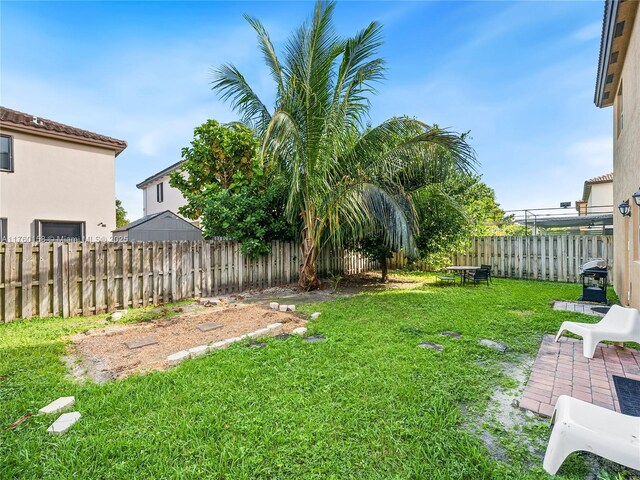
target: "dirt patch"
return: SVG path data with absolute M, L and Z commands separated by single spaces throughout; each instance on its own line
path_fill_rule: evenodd
M 132 374 L 164 369 L 168 366 L 167 356 L 179 351 L 246 334 L 278 322 L 283 324 L 282 332 L 287 333 L 308 322 L 294 314 L 274 311 L 266 308 L 254 305 L 231 304 L 223 307 L 203 308 L 167 318 L 161 318 L 129 325 L 111 326 L 73 335 L 71 351 L 66 360 L 76 378 L 82 379 L 88 376 L 99 382 L 128 376 Z M 128 348 L 126 344 L 141 337 L 152 337 L 158 340 L 156 344 L 134 349 Z M 206 332 L 200 331 L 196 326 L 213 321 L 223 326 Z
M 284 303 L 299 304 L 330 301 L 355 295 L 362 292 L 368 292 L 381 291 L 389 289 L 410 289 L 419 286 L 424 282 L 403 279 L 391 276 L 387 283 L 380 283 L 380 274 L 376 272 L 368 272 L 356 275 L 346 276 L 340 280 L 337 286 L 331 281 L 323 281 L 319 289 L 310 291 L 301 290 L 295 285 L 281 286 L 264 289 L 250 290 L 235 294 L 224 295 L 217 297 L 228 303 L 240 302 L 266 305 L 273 301 Z

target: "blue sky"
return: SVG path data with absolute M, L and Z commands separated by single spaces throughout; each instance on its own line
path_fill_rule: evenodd
M 470 131 L 480 164 L 479 170 L 505 209 L 550 207 L 580 198 L 585 179 L 612 171 L 611 111 L 595 108 L 593 98 L 603 7 L 603 2 L 414 2 L 339 2 L 336 9 L 336 24 L 341 34 L 350 35 L 374 19 L 384 24 L 385 42 L 382 52 L 388 67 L 387 78 L 372 101 L 371 119 L 374 124 L 394 115 L 409 115 L 459 131 Z M 258 17 L 267 26 L 278 50 L 289 34 L 311 11 L 313 4 L 306 2 L 10 2 L 3 0 L 0 4 L 0 105 L 126 140 L 129 146 L 116 161 L 117 192 L 132 220 L 142 215 L 142 195 L 134 184 L 180 159 L 180 149 L 189 144 L 194 127 L 211 117 L 223 122 L 237 119 L 234 114 L 210 89 L 210 69 L 228 61 L 236 64 L 263 98 L 271 100 L 273 88 L 256 47 L 255 34 L 242 17 L 243 12 Z

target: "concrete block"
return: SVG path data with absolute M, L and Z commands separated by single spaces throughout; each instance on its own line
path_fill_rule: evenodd
M 39 410 L 39 413 L 46 414 L 51 414 L 56 413 L 72 406 L 75 402 L 75 396 L 70 396 L 68 397 L 61 397 L 52 402 Z
M 291 311 L 292 312 L 296 311 L 296 306 L 294 305 L 288 305 L 287 307 L 287 311 Z
M 193 358 L 204 354 L 208 351 L 208 346 L 206 345 L 200 345 L 189 349 L 190 356 Z
M 288 308 L 288 306 L 286 305 L 279 305 L 279 311 L 284 312 L 286 312 Z
M 307 332 L 307 328 L 305 327 L 298 327 L 292 331 L 292 334 L 298 335 L 305 336 Z
M 175 353 L 168 356 L 167 359 L 169 365 L 176 365 L 189 358 L 190 356 L 190 352 L 188 351 L 180 351 Z
M 272 332 L 270 333 L 275 333 L 279 332 L 282 328 L 282 323 L 275 323 L 267 326 L 266 329 L 270 330 Z
M 251 338 L 257 338 L 259 337 L 268 335 L 270 332 L 270 330 L 266 328 L 263 328 L 250 333 L 247 335 Z
M 219 341 L 208 345 L 208 351 L 216 350 L 217 349 L 221 349 L 226 347 L 230 344 L 225 340 L 221 341 Z
M 221 328 L 225 325 L 219 323 L 211 322 L 207 322 L 209 323 L 205 323 L 197 325 L 196 328 L 202 332 L 206 332 L 212 330 Z
M 139 337 L 129 341 L 125 343 L 129 349 L 135 349 L 151 345 L 157 344 L 158 342 L 156 338 L 148 336 L 143 337 Z
M 279 307 L 279 303 L 275 302 L 271 302 L 269 305 L 271 309 L 276 310 L 278 310 Z
M 60 435 L 66 432 L 81 418 L 81 414 L 78 412 L 69 412 L 61 415 L 46 431 L 51 434 Z
M 310 317 L 312 321 L 313 320 L 316 320 L 321 314 L 321 312 L 316 312 L 312 313 Z

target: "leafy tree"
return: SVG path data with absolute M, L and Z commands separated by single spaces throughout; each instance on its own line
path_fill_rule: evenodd
M 256 171 L 261 171 L 261 166 L 256 154 L 260 143 L 250 128 L 239 123 L 221 124 L 214 120 L 209 120 L 194 129 L 194 137 L 190 146 L 182 149 L 182 163 L 179 170 L 172 172 L 169 181 L 170 185 L 180 190 L 188 203 L 179 208 L 179 213 L 193 220 L 200 218 L 210 195 L 218 194 L 222 189 L 234 193 L 244 188 L 249 184 Z
M 378 232 L 373 232 L 359 240 L 348 246 L 352 249 L 361 253 L 370 259 L 379 263 L 381 270 L 381 282 L 385 284 L 388 280 L 388 260 L 393 257 L 393 251 L 386 240 L 383 232 L 377 231 Z
M 507 234 L 516 227 L 496 202 L 494 190 L 481 181 L 481 177 L 473 174 L 453 174 L 444 182 L 432 185 L 417 192 L 414 199 L 419 218 L 420 232 L 416 240 L 421 257 L 437 264 L 445 261 L 452 253 L 463 250 L 469 238 L 476 236 Z
M 290 222 L 302 222 L 300 285 L 304 289 L 318 288 L 317 258 L 320 248 L 327 242 L 340 246 L 349 238 L 361 238 L 382 224 L 389 246 L 415 251 L 413 239 L 416 219 L 411 200 L 397 180 L 400 176 L 408 180 L 422 176 L 425 170 L 446 162 L 462 172 L 474 162 L 474 153 L 460 135 L 408 118 L 392 118 L 375 127 L 363 130 L 370 109 L 369 97 L 376 83 L 384 78 L 385 63 L 378 55 L 381 44 L 381 26 L 375 21 L 349 39 L 340 38 L 332 25 L 333 3 L 317 2 L 311 21 L 303 23 L 288 40 L 282 61 L 277 55 L 267 31 L 256 18 L 245 17 L 258 34 L 259 45 L 275 86 L 275 108 L 273 112 L 263 103 L 235 65 L 223 65 L 214 74 L 214 88 L 241 116 L 244 123 L 252 126 L 263 141 L 261 153 L 264 161 L 278 172 L 286 184 L 287 199 L 285 212 Z M 444 150 L 450 155 L 439 154 Z
M 288 222 L 284 214 L 286 198 L 286 186 L 283 182 L 273 178 L 268 178 L 261 172 L 257 172 L 252 178 L 250 183 L 234 189 L 221 189 L 210 192 L 205 201 L 204 213 L 202 221 L 206 238 L 221 236 L 241 242 L 241 251 L 252 258 L 269 253 L 272 240 L 290 240 L 295 238 L 297 228 Z
M 130 222 L 127 218 L 127 213 L 123 206 L 122 207 L 122 202 L 118 199 L 115 200 L 116 216 L 116 228 L 122 227 L 128 224 Z

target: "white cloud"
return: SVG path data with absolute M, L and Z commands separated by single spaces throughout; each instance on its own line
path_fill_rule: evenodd
M 579 41 L 587 41 L 592 40 L 601 36 L 602 30 L 602 22 L 594 22 L 584 26 L 576 31 L 572 36 L 575 39 Z

